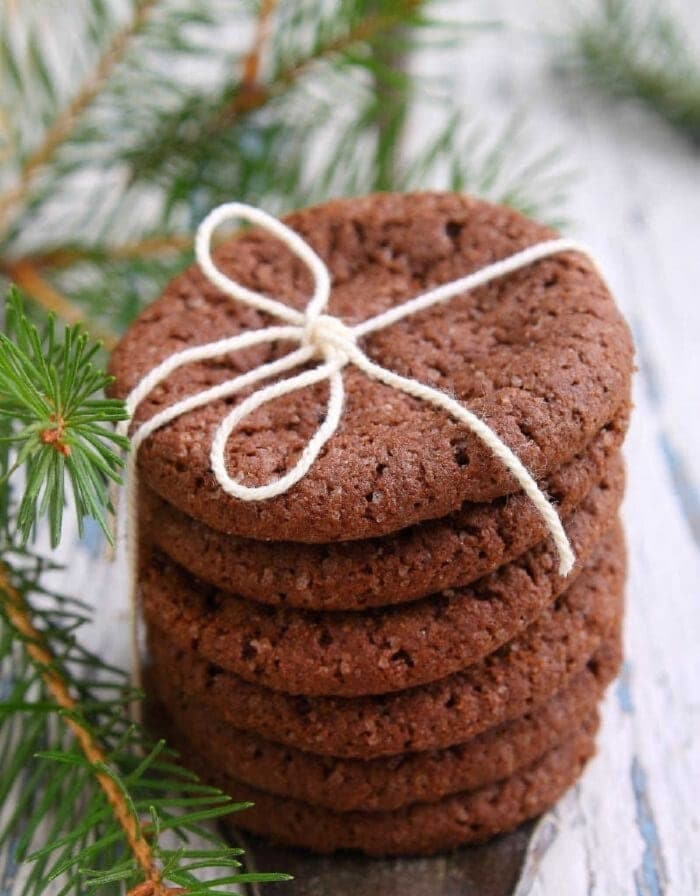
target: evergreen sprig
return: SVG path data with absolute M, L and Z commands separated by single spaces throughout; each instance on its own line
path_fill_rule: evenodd
M 111 509 L 106 485 L 108 481 L 119 482 L 119 470 L 122 464 L 120 452 L 128 447 L 127 441 L 113 432 L 112 424 L 127 417 L 123 402 L 99 396 L 111 380 L 92 363 L 100 347 L 97 343 L 90 344 L 87 334 L 79 324 L 67 328 L 59 338 L 53 315 L 49 317 L 43 334 L 27 317 L 18 290 L 9 293 L 5 310 L 6 332 L 0 334 L 0 415 L 7 423 L 2 441 L 13 446 L 12 463 L 8 452 L 0 469 L 0 490 L 17 470 L 24 472 L 24 491 L 15 516 L 15 525 L 23 540 L 27 542 L 38 520 L 48 517 L 52 547 L 59 543 L 65 502 L 65 481 L 70 482 L 80 533 L 84 516 L 94 518 L 110 538 L 105 512 Z
M 5 541 L 0 564 L 0 662 L 4 691 L 0 711 L 0 807 L 0 861 L 28 864 L 18 896 L 44 896 L 51 885 L 60 896 L 123 893 L 126 887 L 133 896 L 161 896 L 166 893 L 209 894 L 230 893 L 230 885 L 290 879 L 285 874 L 246 873 L 241 866 L 241 850 L 223 843 L 205 823 L 247 808 L 214 788 L 205 785 L 178 764 L 176 755 L 130 720 L 128 709 L 135 696 L 124 673 L 106 663 L 81 643 L 81 629 L 90 619 L 90 608 L 84 603 L 44 591 L 41 582 L 48 565 L 41 557 Z
M 700 63 L 680 23 L 671 11 L 662 4 L 642 3 L 637 0 L 600 0 L 596 14 L 588 18 L 582 17 L 574 27 L 573 39 L 574 49 L 573 58 L 591 82 L 607 92 L 622 97 L 638 99 L 662 118 L 688 136 L 695 144 L 700 145 Z
M 0 536 L 0 861 L 9 869 L 20 867 L 18 896 L 45 896 L 49 887 L 60 896 L 123 894 L 128 887 L 130 896 L 164 896 L 169 893 L 226 894 L 232 885 L 288 879 L 286 875 L 245 872 L 240 851 L 219 840 L 206 823 L 247 808 L 180 767 L 176 754 L 130 719 L 130 708 L 143 697 L 129 685 L 128 676 L 85 646 L 82 628 L 91 621 L 91 606 L 45 589 L 45 575 L 56 567 L 25 545 L 46 510 L 53 543 L 59 542 L 63 520 L 64 476 L 71 481 L 80 525 L 83 513 L 98 519 L 105 529 L 106 482 L 117 479 L 125 441 L 114 436 L 112 425 L 126 416 L 123 403 L 96 396 L 110 381 L 92 362 L 100 346 L 91 343 L 78 325 L 66 329 L 60 338 L 51 318 L 43 334 L 27 319 L 19 294 L 12 290 L 5 311 L 6 332 L 0 336 L 0 456 L 5 473 L 0 483 L 3 515 Z M 25 489 L 17 507 L 7 482 L 13 471 L 24 476 Z
M 63 45 L 61 55 L 80 59 L 78 87 L 71 93 L 32 11 L 0 12 L 0 79 L 7 78 L 8 89 L 0 100 L 0 135 L 8 121 L 7 164 L 0 164 L 0 209 L 2 205 L 2 167 L 23 185 L 21 197 L 7 208 L 7 228 L 0 227 L 0 270 L 45 307 L 55 307 L 59 296 L 67 297 L 89 321 L 90 329 L 120 333 L 145 301 L 157 295 L 166 281 L 191 259 L 188 235 L 211 207 L 234 197 L 277 213 L 332 196 L 428 186 L 469 190 L 552 217 L 560 202 L 560 189 L 549 181 L 552 159 L 544 159 L 541 177 L 520 169 L 521 144 L 513 148 L 507 134 L 493 134 L 468 110 L 450 101 L 450 84 L 415 76 L 406 70 L 416 49 L 459 45 L 493 29 L 492 21 L 459 25 L 433 11 L 431 0 L 263 0 L 256 11 L 266 26 L 255 29 L 255 3 L 234 8 L 221 0 L 131 0 L 131 19 L 124 22 L 101 0 L 82 0 L 65 13 L 74 20 L 77 45 Z M 408 154 L 403 146 L 405 125 L 422 102 L 431 106 L 433 124 L 423 146 Z M 36 127 L 14 126 L 28 106 L 40 109 L 50 134 L 58 121 L 63 139 L 46 141 Z M 16 31 L 26 31 L 34 51 L 30 58 L 20 53 Z M 234 38 L 252 23 L 255 38 L 249 50 Z M 484 176 L 486 155 L 507 177 Z M 199 79 L 190 76 L 195 61 L 211 74 Z M 71 101 L 72 115 L 61 111 Z

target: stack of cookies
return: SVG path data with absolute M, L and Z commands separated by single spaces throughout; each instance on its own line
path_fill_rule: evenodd
M 150 688 L 167 715 L 171 739 L 188 765 L 252 808 L 232 816 L 231 824 L 281 841 L 323 852 L 349 848 L 372 854 L 428 854 L 504 832 L 546 809 L 574 782 L 594 750 L 598 702 L 620 664 L 625 554 L 618 513 L 625 483 L 619 449 L 628 424 L 632 351 L 629 333 L 600 277 L 585 256 L 568 251 L 541 261 L 367 337 L 361 347 L 379 364 L 450 393 L 474 411 L 516 452 L 556 507 L 578 559 L 567 578 L 558 573 L 558 555 L 540 515 L 487 446 L 442 411 L 369 379 L 351 366 L 343 371 L 347 394 L 341 425 L 307 475 L 285 494 L 260 502 L 240 502 L 224 493 L 209 468 L 213 431 L 239 397 L 210 403 L 157 430 L 140 448 L 140 587 L 150 653 Z M 337 201 L 293 214 L 285 220 L 324 258 L 333 278 L 329 312 L 352 324 L 551 236 L 551 231 L 511 211 L 459 195 L 422 193 Z M 115 394 L 124 396 L 157 362 L 188 346 L 271 324 L 264 314 L 238 304 L 218 291 L 195 265 L 177 278 L 137 320 L 114 353 Z M 225 457 L 230 474 L 249 486 L 270 482 L 290 468 L 323 418 L 328 386 L 321 384 L 276 400 L 254 412 L 229 438 Z M 273 237 L 253 229 L 223 244 L 214 256 L 219 269 L 245 286 L 303 310 L 312 289 L 308 271 Z M 187 365 L 154 390 L 136 414 L 139 421 L 192 394 L 289 352 L 281 342 Z

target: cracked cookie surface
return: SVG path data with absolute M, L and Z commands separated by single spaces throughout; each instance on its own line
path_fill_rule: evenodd
M 629 392 L 633 350 L 627 327 L 592 263 L 578 253 L 554 256 L 363 339 L 363 349 L 377 363 L 451 393 L 485 421 L 511 447 L 537 479 L 544 477 L 580 452 L 610 419 Z M 221 531 L 258 539 L 324 542 L 386 535 L 419 521 L 441 517 L 470 501 L 488 501 L 516 490 L 513 479 L 480 440 L 437 409 L 373 381 L 349 366 L 344 372 L 346 399 L 341 425 L 307 475 L 287 493 L 264 502 L 240 502 L 224 494 L 210 471 L 209 453 L 214 430 L 231 405 L 223 400 L 189 413 L 154 433 L 139 450 L 139 466 L 144 482 L 180 510 Z M 352 324 L 442 284 L 552 236 L 552 231 L 509 210 L 456 194 L 425 193 L 410 195 L 386 194 L 332 202 L 292 214 L 285 219 L 327 261 L 333 282 L 329 311 Z M 113 394 L 124 397 L 154 365 L 180 349 L 269 324 L 262 314 L 236 304 L 211 286 L 195 265 L 169 284 L 162 297 L 140 315 L 112 355 Z M 230 473 L 250 486 L 276 478 L 292 465 L 325 414 L 326 385 L 319 385 L 270 403 L 252 414 L 227 442 L 226 461 Z M 272 238 L 253 229 L 224 244 L 214 255 L 219 268 L 246 285 L 302 309 L 312 291 L 308 271 Z M 153 391 L 135 415 L 139 421 L 184 397 L 286 353 L 292 346 L 275 344 L 183 367 Z

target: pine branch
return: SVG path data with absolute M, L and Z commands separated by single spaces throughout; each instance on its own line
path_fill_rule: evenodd
M 87 620 L 81 604 L 42 591 L 39 581 L 46 569 L 45 562 L 4 542 L 0 570 L 0 666 L 12 672 L 0 709 L 0 751 L 4 757 L 0 786 L 0 805 L 8 807 L 11 794 L 16 801 L 0 824 L 0 849 L 13 849 L 14 860 L 27 862 L 29 869 L 22 896 L 43 896 L 51 882 L 60 882 L 62 894 L 109 896 L 129 887 L 129 896 L 222 893 L 221 885 L 290 879 L 286 875 L 242 872 L 239 858 L 243 850 L 229 847 L 205 829 L 202 823 L 246 808 L 177 766 L 176 755 L 126 720 L 128 703 L 135 698 L 123 674 L 80 646 L 75 635 Z M 191 848 L 186 843 L 192 835 L 205 841 L 203 848 Z
M 277 6 L 277 0 L 260 0 L 260 6 L 256 22 L 252 44 L 244 59 L 241 92 L 252 92 L 256 89 L 259 78 L 263 52 L 269 33 L 271 18 Z
M 574 27 L 573 36 L 574 59 L 589 82 L 613 95 L 639 100 L 663 119 L 684 133 L 695 143 L 700 145 L 700 64 L 678 21 L 662 6 L 622 0 L 600 0 L 597 16 L 579 21 Z M 564 65 L 572 67 L 566 59 Z
M 372 48 L 373 84 L 376 95 L 376 109 L 373 113 L 376 121 L 375 158 L 375 175 L 372 189 L 378 191 L 391 190 L 395 183 L 397 170 L 402 167 L 403 137 L 414 85 L 411 79 L 407 78 L 404 70 L 407 62 L 405 44 L 402 38 L 404 26 L 395 25 L 385 41 Z M 387 72 L 393 73 L 390 79 L 385 76 Z
M 476 129 L 463 111 L 452 132 L 453 112 L 448 106 L 435 128 L 443 148 L 430 168 L 423 148 L 407 154 L 403 146 L 404 122 L 422 100 L 421 82 L 401 71 L 401 61 L 418 45 L 453 43 L 461 37 L 459 30 L 427 15 L 428 0 L 341 0 L 327 5 L 313 0 L 275 6 L 268 0 L 259 4 L 250 47 L 233 63 L 229 51 L 222 69 L 229 74 L 219 87 L 195 87 L 169 75 L 183 61 L 204 52 L 183 25 L 201 21 L 206 0 L 181 10 L 175 0 L 164 0 L 139 37 L 138 48 L 120 65 L 47 164 L 17 209 L 5 246 L 4 268 L 15 264 L 24 275 L 27 263 L 47 287 L 87 312 L 93 331 L 120 332 L 145 301 L 156 296 L 169 277 L 190 259 L 184 232 L 191 232 L 208 208 L 235 195 L 278 213 L 335 195 L 418 186 L 448 187 L 458 180 L 478 190 L 477 160 L 465 158 L 452 163 L 465 144 L 464 133 Z M 107 203 L 102 194 L 75 195 L 72 184 L 88 173 L 99 183 L 115 177 L 122 182 Z M 537 185 L 489 191 L 487 198 L 511 200 L 531 209 L 535 190 L 547 185 L 545 177 Z M 52 226 L 51 213 L 59 193 L 64 191 L 60 227 Z M 48 289 L 39 291 L 36 277 L 26 291 L 46 300 Z M 149 219 L 140 213 L 143 196 L 148 196 Z M 48 216 L 44 234 L 37 232 L 36 222 Z M 213 15 L 205 22 L 215 35 L 218 23 Z M 422 184 L 411 172 L 426 171 Z M 114 303 L 115 290 L 124 300 Z
M 226 85 L 217 97 L 208 100 L 203 97 L 187 97 L 182 105 L 163 118 L 161 135 L 150 135 L 143 146 L 127 151 L 125 159 L 132 169 L 132 180 L 149 180 L 165 171 L 170 179 L 174 174 L 169 165 L 176 158 L 191 160 L 193 167 L 201 171 L 200 161 L 217 150 L 212 141 L 222 135 L 236 133 L 234 128 L 244 123 L 253 131 L 258 128 L 252 118 L 255 112 L 270 108 L 316 69 L 342 59 L 361 45 L 369 44 L 389 35 L 399 24 L 407 25 L 422 4 L 422 0 L 381 0 L 382 12 L 351 15 L 348 23 L 336 23 L 328 30 L 318 23 L 319 35 L 307 51 L 293 53 L 274 69 L 268 82 L 253 89 L 236 82 Z M 192 127 L 193 119 L 198 122 L 197 128 Z M 291 123 L 284 121 L 288 131 Z M 307 135 L 312 129 L 307 126 Z
M 133 37 L 143 28 L 149 12 L 158 0 L 136 0 L 132 17 L 128 24 L 114 35 L 108 47 L 99 59 L 92 73 L 80 87 L 72 100 L 59 115 L 45 134 L 41 143 L 23 164 L 17 184 L 0 197 L 0 235 L 4 228 L 7 216 L 11 209 L 25 198 L 36 174 L 52 157 L 56 151 L 70 136 L 81 116 L 100 93 L 110 74 L 123 55 Z
M 125 837 L 129 848 L 145 877 L 153 885 L 152 892 L 157 896 L 169 892 L 162 886 L 159 870 L 150 846 L 132 813 L 123 793 L 112 776 L 99 770 L 108 767 L 108 758 L 86 723 L 80 716 L 80 706 L 71 694 L 64 678 L 57 670 L 55 659 L 48 647 L 45 639 L 33 624 L 29 607 L 22 594 L 10 584 L 6 567 L 0 562 L 0 592 L 4 594 L 7 619 L 14 630 L 22 639 L 28 656 L 37 669 L 47 691 L 57 706 L 63 711 L 66 724 L 75 737 L 87 761 L 94 769 L 95 778 L 104 794 Z
M 2 439 L 16 450 L 13 463 L 0 471 L 0 489 L 19 469 L 25 473 L 24 493 L 17 512 L 17 528 L 25 542 L 30 537 L 39 519 L 46 515 L 49 521 L 52 545 L 58 545 L 64 510 L 65 479 L 69 481 L 73 492 L 80 531 L 85 515 L 95 519 L 110 538 L 106 512 L 110 510 L 106 481 L 118 482 L 122 461 L 119 453 L 128 447 L 126 440 L 116 435 L 110 425 L 127 417 L 121 401 L 93 397 L 108 385 L 110 379 L 92 365 L 100 344 L 89 345 L 87 335 L 78 324 L 68 328 L 59 342 L 55 330 L 54 318 L 50 316 L 43 336 L 27 318 L 18 292 L 12 290 L 6 305 L 6 334 L 0 334 L 0 417 L 8 421 L 8 430 Z
M 241 872 L 238 849 L 231 849 L 203 827 L 203 822 L 246 808 L 179 767 L 176 755 L 128 720 L 130 705 L 142 696 L 131 688 L 126 675 L 83 647 L 78 635 L 89 618 L 87 606 L 47 591 L 41 581 L 52 565 L 23 547 L 42 514 L 48 513 L 53 544 L 60 538 L 63 515 L 64 476 L 71 477 L 80 523 L 87 512 L 104 525 L 103 511 L 109 507 L 103 483 L 116 477 L 121 461 L 113 448 L 126 448 L 126 441 L 115 437 L 110 425 L 126 417 L 122 402 L 93 398 L 110 380 L 91 365 L 98 346 L 89 344 L 78 326 L 68 328 L 59 341 L 50 317 L 44 336 L 26 318 L 18 293 L 9 296 L 6 312 L 7 334 L 0 334 L 0 505 L 0 665 L 3 679 L 3 700 L 0 706 L 0 850 L 29 865 L 22 896 L 43 896 L 51 882 L 60 882 L 62 894 L 120 893 L 128 886 L 130 896 L 221 893 L 227 884 L 289 879 L 284 875 Z M 18 508 L 12 505 L 7 479 L 21 469 L 26 485 Z M 191 849 L 186 844 L 192 835 L 205 840 L 203 849 Z
M 292 87 L 314 67 L 336 57 L 341 57 L 360 44 L 370 44 L 384 36 L 391 35 L 396 27 L 409 25 L 415 14 L 424 4 L 424 0 L 393 0 L 389 3 L 381 0 L 373 6 L 381 9 L 357 16 L 344 33 L 333 34 L 314 44 L 311 52 L 289 62 L 275 72 L 268 85 L 258 93 L 253 102 L 240 99 L 238 93 L 222 123 L 230 125 L 242 114 L 249 113 L 261 107 Z

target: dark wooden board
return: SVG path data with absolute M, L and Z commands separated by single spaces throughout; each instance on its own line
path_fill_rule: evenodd
M 271 870 L 284 871 L 294 875 L 294 881 L 250 888 L 247 896 L 258 896 L 261 892 L 270 896 L 511 896 L 517 884 L 534 824 L 528 823 L 512 833 L 498 838 L 484 845 L 468 847 L 437 857 L 400 859 L 372 859 L 356 855 L 314 856 L 304 851 L 272 845 L 260 839 L 246 836 L 241 842 L 251 862 L 247 870 Z

